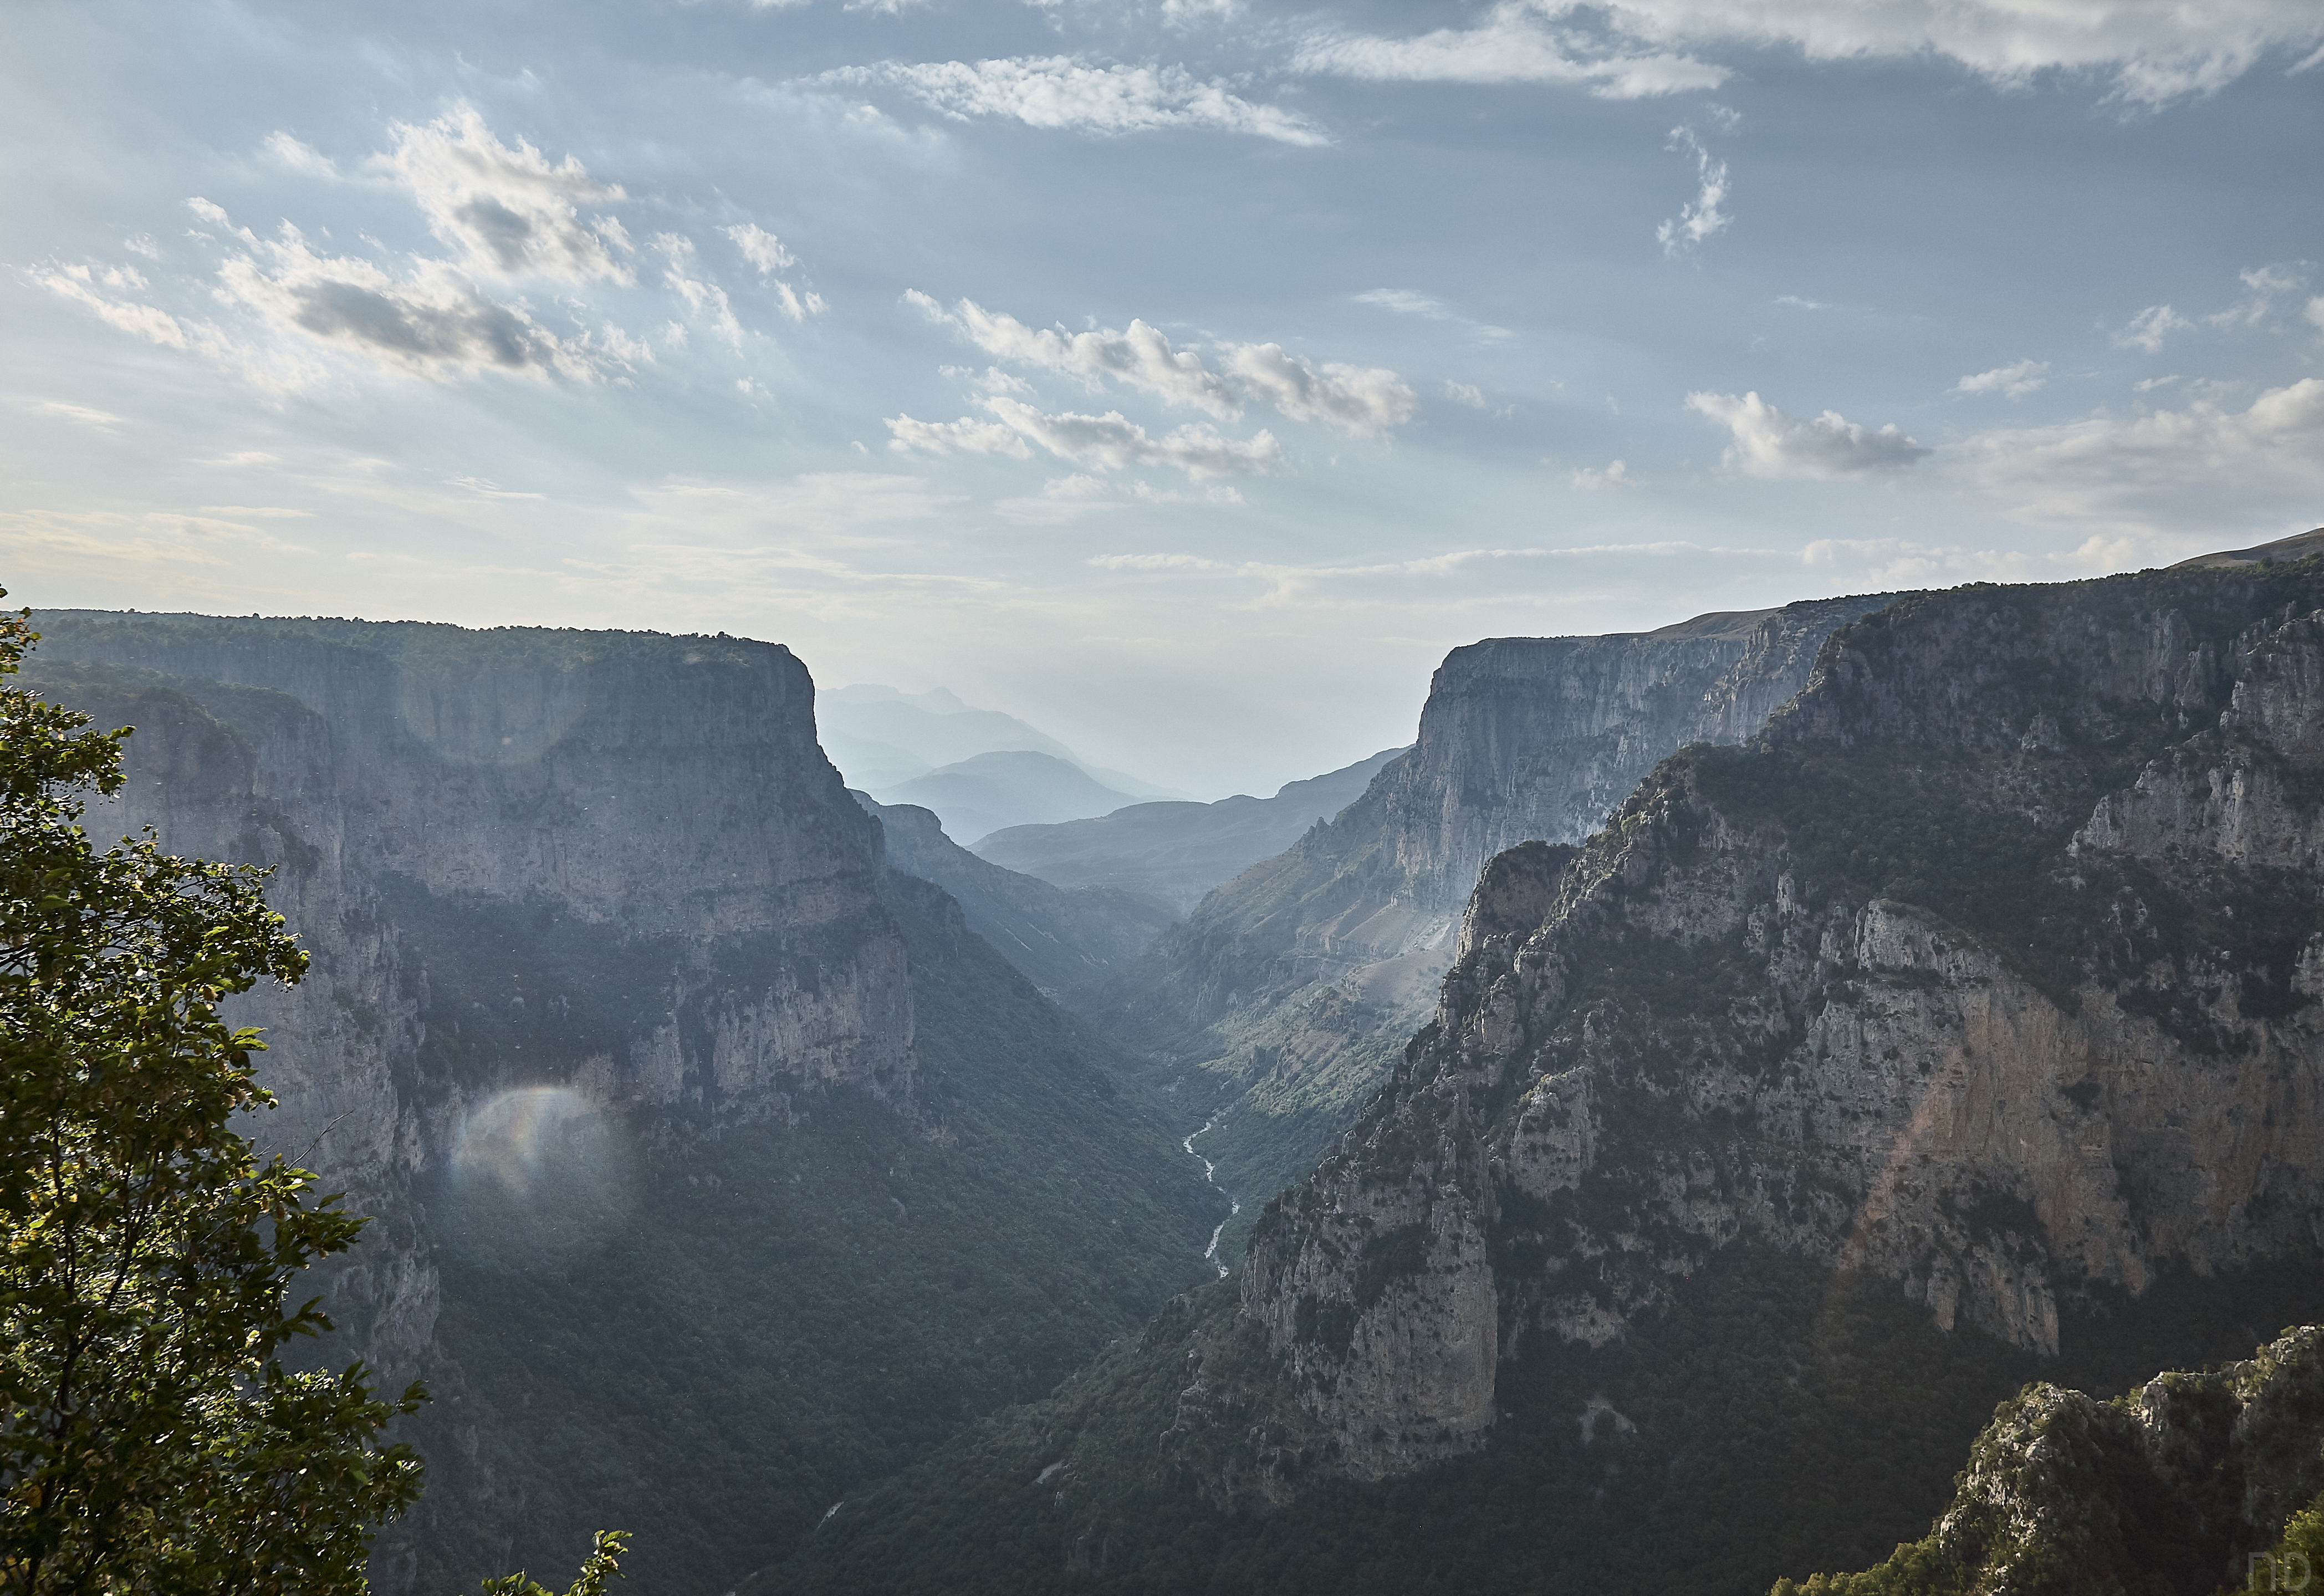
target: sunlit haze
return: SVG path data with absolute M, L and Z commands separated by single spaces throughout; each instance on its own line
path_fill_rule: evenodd
M 2265 540 L 2324 522 L 2324 12 L 2310 0 L 2219 4 L 1708 0 L 1291 6 L 1239 0 L 886 0 L 372 6 L 171 2 L 16 6 L 0 72 L 8 150 L 0 219 L 0 581 L 23 604 L 734 632 L 788 643 L 823 682 L 936 688 L 1028 720 L 1091 761 L 1202 796 L 1259 792 L 1408 741 L 1434 666 L 1481 636 L 1644 630 L 1702 612 L 1895 586 L 2080 577 Z

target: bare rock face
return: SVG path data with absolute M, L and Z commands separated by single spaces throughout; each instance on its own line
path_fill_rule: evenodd
M 267 1029 L 263 1077 L 282 1104 L 252 1130 L 379 1219 L 333 1287 L 332 1307 L 359 1352 L 392 1379 L 413 1370 L 432 1333 L 438 1289 L 425 1235 L 426 1185 L 444 1174 L 479 1109 L 510 1091 L 564 1090 L 593 1112 L 702 1123 L 779 1113 L 807 1083 L 844 1083 L 905 1105 L 913 1086 L 913 1023 L 902 941 L 877 899 L 882 840 L 817 747 L 807 670 L 782 647 L 717 638 L 52 612 L 24 680 L 111 724 L 134 724 L 120 798 L 90 810 L 91 831 L 152 826 L 171 850 L 274 866 L 268 897 L 312 953 L 311 973 L 297 989 L 253 992 L 235 1019 Z M 606 1012 L 578 1013 L 595 993 Z
M 1819 645 L 1832 629 L 1883 605 L 1891 595 L 1797 603 L 1779 610 L 1710 615 L 1654 632 L 1590 637 L 1489 640 L 1452 651 L 1434 677 L 1415 746 L 1382 769 L 1359 800 L 1278 857 L 1255 866 L 1209 896 L 1185 927 L 1162 939 L 1157 996 L 1200 1019 L 1213 1019 L 1266 991 L 1450 946 L 1485 862 L 1526 840 L 1574 844 L 1590 835 L 1661 759 L 1690 742 L 1734 743 L 1750 734 L 1804 682 Z
M 1345 1473 L 1375 1480 L 1478 1446 L 1493 1422 L 1496 1370 L 1532 1335 L 1602 1342 L 1718 1249 L 1743 1239 L 1890 1278 L 1940 1325 L 2054 1352 L 2063 1305 L 2144 1290 L 2166 1268 L 2218 1268 L 2324 1250 L 2324 568 L 2317 565 L 2153 574 L 2053 588 L 1979 588 L 1906 601 L 1830 636 L 1800 696 L 1744 748 L 1692 748 L 1665 761 L 1578 853 L 1536 849 L 1486 871 L 1435 1017 L 1340 1149 L 1259 1221 L 1242 1281 L 1243 1303 Z
M 1216 1121 L 1204 1145 L 1229 1189 L 1249 1195 L 1277 1189 L 1311 1166 L 1388 1073 L 1411 1031 L 1425 1020 L 1486 862 L 1522 843 L 1579 844 L 1660 760 L 1690 743 L 1731 743 L 1751 734 L 1804 683 L 1821 642 L 1834 629 L 1889 602 L 1877 595 L 1804 602 L 1772 611 L 1713 614 L 1646 634 L 1487 641 L 1452 651 L 1434 678 L 1414 747 L 1385 765 L 1356 801 L 1284 852 L 1212 891 L 1192 915 L 1090 1001 L 1093 1010 L 1167 1059 L 1163 1084 Z

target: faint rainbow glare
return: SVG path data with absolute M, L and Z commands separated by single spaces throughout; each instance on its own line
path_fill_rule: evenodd
M 465 1173 L 489 1173 L 512 1187 L 528 1187 L 550 1157 L 571 1148 L 571 1132 L 595 1120 L 595 1107 L 578 1092 L 566 1087 L 535 1086 L 506 1091 L 488 1100 L 466 1117 L 460 1130 L 452 1158 L 455 1168 Z

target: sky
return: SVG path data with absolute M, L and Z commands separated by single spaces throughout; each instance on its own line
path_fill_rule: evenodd
M 788 643 L 823 682 L 940 687 L 1033 722 L 1091 759 L 1200 796 L 1261 792 L 1406 741 L 1445 651 L 1482 637 L 1611 632 L 1831 594 L 2105 575 L 2324 525 L 2324 8 L 2312 0 L 1641 0 L 1277 6 L 1264 0 L 561 0 L 557 4 L 16 0 L 0 85 L 0 578 L 15 604 L 728 632 Z

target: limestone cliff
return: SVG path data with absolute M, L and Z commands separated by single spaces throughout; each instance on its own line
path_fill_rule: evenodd
M 264 1075 L 282 1106 L 257 1127 L 380 1222 L 334 1293 L 356 1349 L 394 1378 L 416 1368 L 433 1325 L 438 1287 L 418 1221 L 422 1185 L 443 1175 L 472 1112 L 512 1087 L 572 1087 L 595 1104 L 713 1119 L 772 1114 L 803 1082 L 846 1082 L 901 1103 L 913 1090 L 912 1020 L 902 942 L 876 899 L 882 840 L 816 746 L 808 672 L 785 648 L 733 639 L 48 612 L 25 682 L 113 724 L 134 724 L 119 798 L 91 809 L 90 829 L 153 827 L 171 850 L 276 866 L 268 896 L 312 952 L 312 974 L 297 989 L 254 992 L 237 1018 L 273 1038 Z M 581 1023 L 571 992 L 544 989 L 529 948 L 547 920 L 622 971 L 627 1010 L 604 1027 Z
M 1386 1478 L 1480 1445 L 1496 1420 L 1495 1379 L 1529 1336 L 1604 1342 L 1720 1249 L 1743 1241 L 1888 1278 L 1936 1323 L 2054 1352 L 2062 1307 L 2135 1297 L 2161 1273 L 2317 1255 L 2324 1232 L 2324 561 L 2154 574 L 2055 587 L 1972 588 L 1901 602 L 1828 638 L 1800 695 L 1743 748 L 1693 748 L 1665 761 L 1579 852 L 1534 849 L 1499 861 L 1477 892 L 1436 1015 L 1341 1148 L 1260 1219 L 1240 1287 L 1309 1431 L 1305 1454 L 1360 1479 Z
M 424 1375 L 437 1398 L 403 1429 L 428 1462 L 429 1491 L 374 1547 L 370 1578 L 383 1594 L 471 1588 L 483 1573 L 570 1562 L 596 1527 L 637 1530 L 626 1587 L 646 1596 L 728 1590 L 808 1536 L 837 1498 L 923 1455 L 964 1421 L 1038 1393 L 1208 1268 L 1201 1250 L 1226 1207 L 1093 1039 L 989 947 L 944 890 L 885 865 L 881 824 L 858 807 L 816 745 L 812 682 L 786 649 L 737 639 L 50 613 L 24 682 L 110 724 L 134 724 L 121 799 L 89 811 L 97 835 L 151 823 L 170 848 L 275 865 L 268 895 L 314 955 L 298 988 L 256 994 L 236 1018 L 268 1029 L 261 1075 L 282 1102 L 252 1133 L 321 1173 L 373 1222 L 343 1268 L 315 1283 L 343 1333 L 318 1356 L 368 1358 L 390 1384 Z
M 1161 1060 L 1155 1078 L 1214 1126 L 1203 1143 L 1228 1189 L 1253 1196 L 1277 1189 L 1310 1167 L 1386 1075 L 1413 1029 L 1426 1019 L 1468 900 L 1487 859 L 1527 840 L 1572 844 L 1587 836 L 1661 759 L 1689 743 L 1732 743 L 1750 734 L 1803 684 L 1819 646 L 1831 631 L 1889 601 L 1875 596 L 1802 602 L 1777 610 L 1712 614 L 1645 634 L 1487 641 L 1452 651 L 1433 678 L 1415 747 L 1386 763 L 1354 803 L 1288 848 L 1211 892 L 1185 922 L 1089 1001 L 1093 1010 Z

